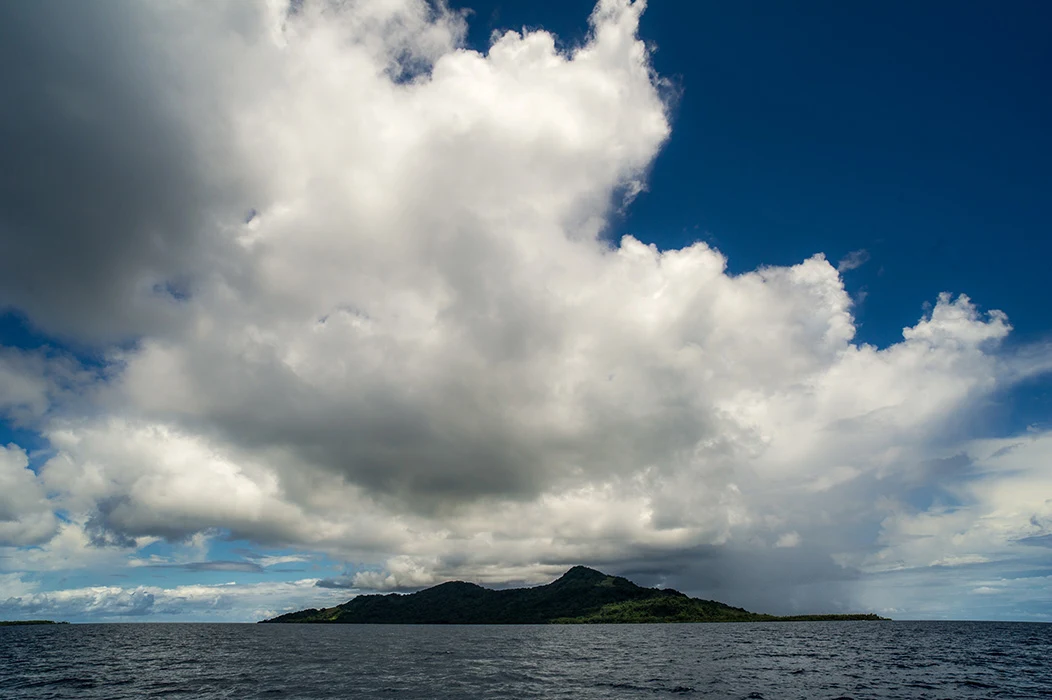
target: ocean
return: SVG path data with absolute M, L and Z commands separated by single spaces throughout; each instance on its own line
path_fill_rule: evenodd
M 153 698 L 296 698 L 701 698 L 758 699 L 911 698 L 1052 698 L 1052 624 L 969 622 L 797 622 L 773 623 L 559 626 L 452 626 L 132 624 L 0 627 L 0 699 L 95 698 L 110 700 Z

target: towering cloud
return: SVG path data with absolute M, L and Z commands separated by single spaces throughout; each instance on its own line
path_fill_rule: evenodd
M 0 132 L 19 169 L 0 194 L 0 300 L 43 330 L 105 359 L 57 392 L 46 379 L 73 360 L 34 355 L 40 371 L 0 375 L 19 391 L 0 406 L 34 422 L 55 450 L 36 476 L 15 446 L 0 455 L 0 477 L 22 494 L 0 510 L 0 535 L 9 546 L 46 542 L 56 528 L 52 510 L 66 514 L 63 535 L 7 565 L 29 570 L 71 537 L 102 553 L 219 532 L 265 544 L 306 548 L 377 567 L 345 583 L 370 588 L 414 587 L 459 575 L 482 581 L 539 580 L 581 562 L 668 579 L 687 589 L 730 592 L 734 601 L 781 611 L 796 605 L 865 605 L 871 572 L 972 563 L 1010 555 L 1017 539 L 1047 536 L 1052 518 L 1049 501 L 1013 499 L 1039 477 L 997 467 L 1005 453 L 955 442 L 955 425 L 992 392 L 1044 368 L 998 349 L 1010 329 L 1006 317 L 946 294 L 890 348 L 855 344 L 852 304 L 837 270 L 820 254 L 794 265 L 729 275 L 722 254 L 702 243 L 674 251 L 606 235 L 612 217 L 644 189 L 646 172 L 670 133 L 665 87 L 636 32 L 643 0 L 600 0 L 585 43 L 563 50 L 542 30 L 497 35 L 486 54 L 461 48 L 465 18 L 417 0 L 301 4 L 87 3 L 59 11 L 32 5 L 2 7 L 0 58 L 25 69 L 5 72 L 5 92 L 21 96 L 0 114 Z M 107 591 L 114 608 L 148 611 L 162 594 Z M 1045 448 L 1040 435 L 1010 447 L 1016 456 Z

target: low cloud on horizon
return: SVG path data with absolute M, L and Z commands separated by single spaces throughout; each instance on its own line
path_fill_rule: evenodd
M 463 48 L 467 17 L 415 0 L 324 9 L 311 1 L 291 15 L 283 3 L 81 3 L 53 12 L 28 3 L 0 6 L 0 57 L 12 67 L 0 81 L 18 107 L 0 114 L 0 139 L 10 173 L 0 194 L 0 304 L 49 339 L 45 347 L 0 347 L 0 418 L 47 443 L 0 445 L 0 616 L 87 619 L 163 616 L 242 620 L 343 601 L 355 591 L 408 590 L 458 578 L 486 584 L 545 583 L 577 563 L 772 613 L 864 610 L 917 617 L 1024 616 L 1034 588 L 1047 586 L 1052 517 L 1052 433 L 1042 428 L 996 438 L 971 431 L 992 397 L 1052 369 L 1049 348 L 1010 342 L 1009 316 L 947 292 L 886 348 L 857 342 L 852 299 L 840 277 L 870 257 L 858 249 L 833 266 L 820 251 L 796 264 L 730 275 L 723 253 L 704 243 L 663 251 L 639 235 L 610 240 L 610 223 L 646 186 L 648 170 L 671 135 L 670 87 L 653 69 L 638 27 L 643 1 L 599 0 L 585 42 L 564 50 L 542 29 L 499 35 L 485 54 Z M 292 580 L 154 585 L 56 587 L 55 572 L 87 577 L 142 567 L 146 549 L 189 546 L 187 557 L 158 564 L 192 573 L 273 575 L 268 567 L 320 555 L 336 568 Z M 284 552 L 266 560 L 219 551 L 228 540 Z

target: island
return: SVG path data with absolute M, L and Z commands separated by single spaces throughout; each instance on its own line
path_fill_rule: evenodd
M 40 625 L 70 624 L 67 622 L 58 622 L 50 620 L 20 620 L 6 621 L 0 620 L 0 626 L 17 626 Z
M 336 607 L 291 612 L 261 622 L 272 623 L 417 624 L 562 624 L 629 623 L 886 620 L 874 614 L 803 615 L 782 617 L 752 612 L 715 601 L 698 599 L 672 589 L 641 587 L 623 577 L 609 575 L 584 566 L 575 566 L 554 582 L 536 587 L 496 590 L 461 581 L 447 582 L 412 594 L 360 595 Z

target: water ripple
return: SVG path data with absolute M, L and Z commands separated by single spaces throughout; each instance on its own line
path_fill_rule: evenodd
M 174 624 L 78 625 L 0 628 L 0 700 L 184 698 L 291 698 L 306 700 L 329 698 L 604 698 L 617 697 L 812 700 L 938 700 L 942 698 L 1048 698 L 1052 693 L 1052 625 L 1016 623 L 798 623 L 754 624 L 585 626 L 322 626 Z

